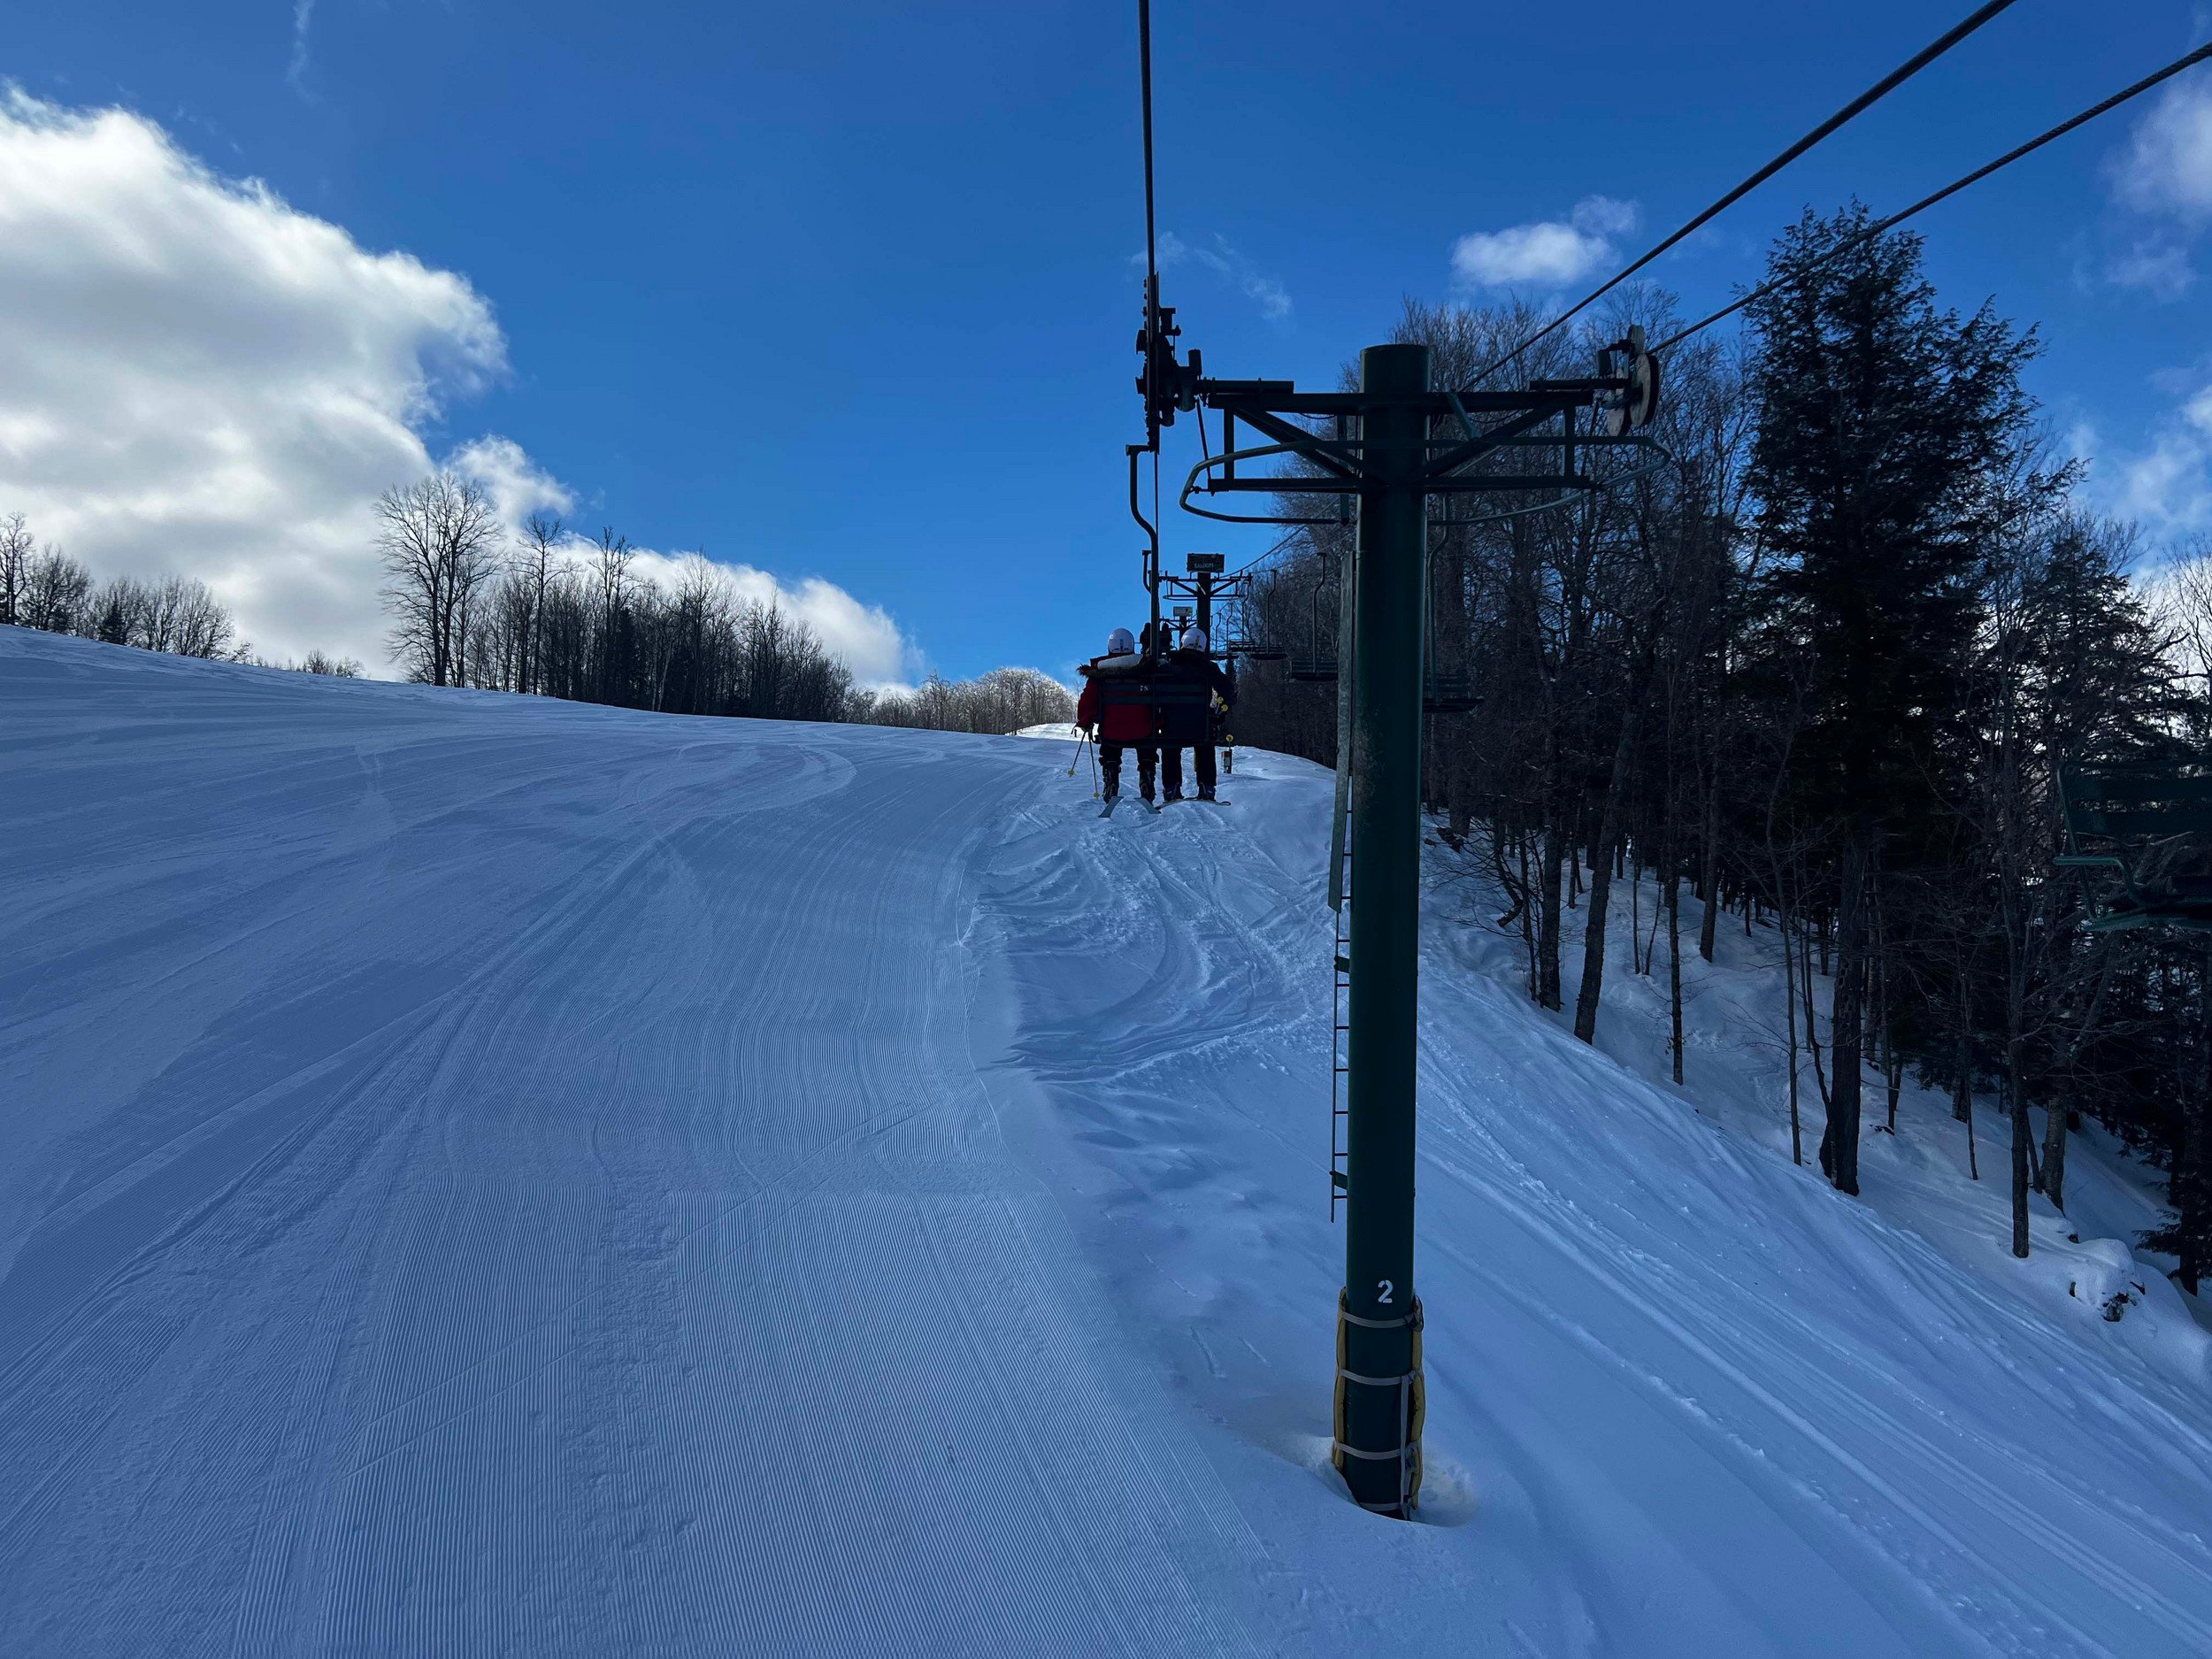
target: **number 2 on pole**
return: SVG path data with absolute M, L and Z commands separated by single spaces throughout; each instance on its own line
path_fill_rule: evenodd
M 1391 1304 L 1394 1286 L 1393 1282 L 1386 1279 L 1378 1281 L 1379 1291 L 1377 1300 L 1380 1304 Z

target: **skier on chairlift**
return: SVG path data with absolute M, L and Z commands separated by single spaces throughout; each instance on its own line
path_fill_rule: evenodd
M 1153 802 L 1158 746 L 1148 687 L 1137 676 L 1149 663 L 1137 652 L 1135 638 L 1126 627 L 1111 630 L 1107 653 L 1080 666 L 1085 683 L 1077 707 L 1076 726 L 1094 740 L 1102 779 L 1102 796 L 1110 806 L 1118 798 L 1124 749 L 1135 749 L 1139 793 L 1148 806 Z
M 1160 677 L 1163 686 L 1175 688 L 1163 695 L 1159 710 L 1161 744 L 1160 769 L 1164 801 L 1172 802 L 1182 797 L 1181 748 L 1187 746 L 1193 749 L 1197 799 L 1208 803 L 1216 801 L 1217 771 L 1214 741 L 1216 705 L 1225 713 L 1235 699 L 1235 682 L 1211 659 L 1208 637 L 1204 631 L 1193 626 L 1183 632 L 1179 648 L 1167 654 Z

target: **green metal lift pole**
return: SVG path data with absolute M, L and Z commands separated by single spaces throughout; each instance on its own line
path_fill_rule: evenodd
M 1426 495 L 1421 479 L 1428 421 L 1417 401 L 1429 391 L 1430 349 L 1423 344 L 1372 346 L 1363 353 L 1362 471 L 1355 581 L 1354 718 L 1350 755 L 1352 881 L 1351 896 L 1346 1283 L 1340 1321 L 1336 1462 L 1356 1499 L 1371 1509 L 1403 1516 L 1417 1496 L 1420 1471 L 1419 1307 L 1414 1291 L 1415 1117 Z

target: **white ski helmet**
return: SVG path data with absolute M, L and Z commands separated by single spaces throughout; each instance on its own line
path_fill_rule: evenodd
M 1210 649 L 1208 637 L 1202 629 L 1193 626 L 1184 630 L 1179 642 L 1182 649 L 1203 651 Z
M 1135 642 L 1133 634 L 1126 628 L 1118 627 L 1112 630 L 1109 637 L 1108 651 L 1110 655 L 1119 655 L 1133 654 L 1135 649 Z

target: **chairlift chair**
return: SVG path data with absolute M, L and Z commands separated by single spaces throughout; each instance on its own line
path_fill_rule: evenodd
M 1121 672 L 1092 674 L 1102 707 L 1139 707 L 1148 711 L 1155 741 L 1190 747 L 1211 742 L 1210 725 L 1212 692 L 1210 686 L 1163 678 L 1164 657 L 1148 655 L 1137 667 Z
M 1470 712 L 1480 703 L 1472 689 L 1471 678 L 1465 672 L 1445 672 L 1435 669 L 1434 612 L 1432 608 L 1428 651 L 1429 665 L 1425 672 L 1423 706 L 1425 714 L 1455 714 Z M 1333 649 L 1325 655 L 1321 599 L 1325 583 L 1315 587 L 1308 654 L 1289 657 L 1289 678 L 1310 682 L 1333 682 L 1340 678 L 1340 664 Z
M 1234 619 L 1234 635 L 1221 647 L 1224 657 L 1242 657 L 1254 662 L 1273 662 L 1286 660 L 1290 653 L 1285 646 L 1264 640 L 1256 640 L 1248 635 L 1252 615 L 1248 580 L 1240 575 L 1219 596 Z
M 1479 705 L 1479 699 L 1473 693 L 1470 676 L 1464 672 L 1440 672 L 1432 669 L 1425 678 L 1424 695 L 1424 711 L 1433 714 L 1456 714 L 1471 712 Z
M 2061 868 L 2104 872 L 2104 879 L 2090 885 L 2090 928 L 2104 933 L 2158 925 L 2212 933 L 2212 861 L 2206 856 L 2212 835 L 2212 772 L 2131 766 L 2062 771 L 2059 780 L 2067 850 L 2052 862 Z
M 1437 620 L 1440 609 L 1432 585 L 1427 609 L 1423 710 L 1430 714 L 1460 714 L 1472 711 L 1480 703 L 1473 692 L 1471 676 L 1464 671 L 1441 671 L 1438 666 L 1439 657 Z M 1432 583 L 1436 566 L 1431 562 Z
M 1322 624 L 1322 596 L 1329 583 L 1325 580 L 1317 582 L 1313 590 L 1307 653 L 1289 656 L 1288 673 L 1291 680 L 1311 682 L 1333 682 L 1339 678 L 1339 663 L 1333 626 L 1325 634 Z

